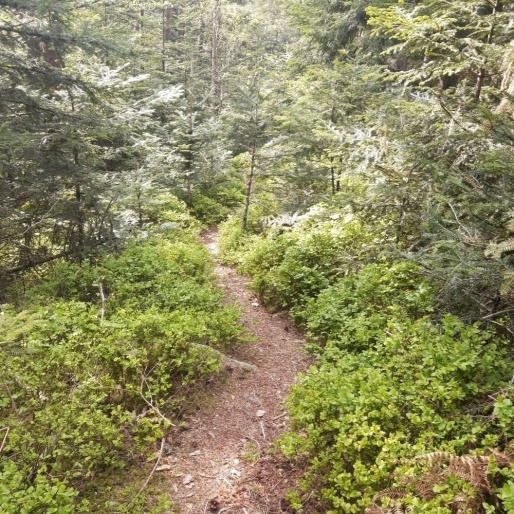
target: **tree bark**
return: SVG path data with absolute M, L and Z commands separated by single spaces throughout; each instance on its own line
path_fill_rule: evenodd
M 244 209 L 242 222 L 242 226 L 243 230 L 247 230 L 248 217 L 251 200 L 252 191 L 255 174 L 256 155 L 257 149 L 257 137 L 256 132 L 257 128 L 255 125 L 255 129 L 253 138 L 251 160 L 250 167 L 250 171 L 248 179 L 247 184 Z M 257 120 L 255 124 L 257 125 Z
M 211 47 L 211 79 L 213 94 L 213 104 L 216 115 L 221 114 L 222 104 L 221 79 L 220 72 L 219 49 L 221 22 L 221 0 L 215 0 L 215 1 L 212 13 L 212 24 Z
M 493 41 L 495 25 L 495 16 L 497 12 L 501 11 L 502 7 L 502 0 L 497 0 L 493 6 L 492 19 L 486 42 L 489 45 L 491 45 Z M 482 68 L 479 73 L 477 78 L 477 82 L 475 87 L 474 102 L 479 102 L 486 76 L 486 72 L 485 68 Z

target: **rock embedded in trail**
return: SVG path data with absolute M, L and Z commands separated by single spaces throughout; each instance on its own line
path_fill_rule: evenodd
M 188 485 L 192 483 L 194 479 L 192 475 L 189 474 L 185 476 L 184 477 L 182 480 L 183 485 Z

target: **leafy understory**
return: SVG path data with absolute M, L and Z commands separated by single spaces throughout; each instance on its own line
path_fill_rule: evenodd
M 174 1 L 6 0 L 0 2 L 0 303 L 0 352 L 5 371 L 0 386 L 0 509 L 10 512 L 94 511 L 110 493 L 108 476 L 139 461 L 148 443 L 159 440 L 190 392 L 217 371 L 240 336 L 236 311 L 223 305 L 213 285 L 208 257 L 192 234 L 197 226 L 222 223 L 221 257 L 252 277 L 252 288 L 270 310 L 286 310 L 306 332 L 316 363 L 294 386 L 290 400 L 292 430 L 277 446 L 306 470 L 304 478 L 289 495 L 295 511 L 341 514 L 347 512 L 514 513 L 514 482 L 512 458 L 514 311 L 514 3 L 503 0 L 180 0 Z M 123 511 L 165 510 L 165 499 L 154 502 L 142 492 L 123 507 L 123 498 L 107 508 Z
M 181 421 L 177 416 L 187 397 L 219 371 L 226 353 L 242 340 L 238 309 L 222 305 L 222 294 L 214 285 L 211 259 L 194 230 L 185 230 L 177 226 L 133 241 L 119 255 L 101 256 L 95 264 L 62 263 L 55 266 L 44 280 L 27 291 L 23 305 L 1 305 L 0 335 L 3 364 L 0 403 L 3 437 L 0 473 L 0 510 L 5 513 L 36 512 L 106 512 L 100 504 L 108 489 L 105 477 L 124 470 L 144 461 L 152 443 L 163 438 L 171 425 Z M 106 511 L 141 512 L 156 502 L 151 498 L 139 498 L 134 488 Z M 104 483 L 99 499 L 94 486 Z
M 480 325 L 465 323 L 456 316 L 436 309 L 439 285 L 420 265 L 380 252 L 380 245 L 388 244 L 381 230 L 342 213 L 337 206 L 324 206 L 297 220 L 290 229 L 270 228 L 260 235 L 242 234 L 238 225 L 229 219 L 222 229 L 222 258 L 239 264 L 241 270 L 251 274 L 254 291 L 273 309 L 289 309 L 297 323 L 305 329 L 310 350 L 317 358 L 316 364 L 293 386 L 288 405 L 293 427 L 277 444 L 277 449 L 306 469 L 303 479 L 290 494 L 290 504 L 299 512 L 349 513 L 408 512 L 510 512 L 514 454 L 512 423 L 514 417 L 512 377 L 513 361 L 511 341 Z

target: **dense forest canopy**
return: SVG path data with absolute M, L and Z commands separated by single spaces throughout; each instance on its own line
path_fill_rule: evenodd
M 307 334 L 316 365 L 293 390 L 290 401 L 292 428 L 279 444 L 285 456 L 303 464 L 306 474 L 289 499 L 295 512 L 497 512 L 514 513 L 512 352 L 514 331 L 514 4 L 506 0 L 154 0 L 140 1 L 0 0 L 0 349 L 5 370 L 0 399 L 0 510 L 11 513 L 28 504 L 28 512 L 101 512 L 87 491 L 96 474 L 127 467 L 148 444 L 163 436 L 184 398 L 184 387 L 201 387 L 201 380 L 219 368 L 219 355 L 242 340 L 236 312 L 224 306 L 214 288 L 208 258 L 196 239 L 200 228 L 222 224 L 222 258 L 252 276 L 254 290 L 271 309 L 288 310 Z M 111 507 L 113 512 L 148 512 L 142 499 Z

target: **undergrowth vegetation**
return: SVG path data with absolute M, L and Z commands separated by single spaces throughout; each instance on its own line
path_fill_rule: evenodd
M 222 293 L 214 286 L 211 257 L 199 241 L 195 224 L 183 209 L 152 233 L 134 240 L 118 255 L 100 256 L 95 263 L 62 263 L 54 266 L 40 283 L 32 284 L 19 304 L 3 304 L 0 309 L 0 349 L 3 373 L 0 383 L 1 448 L 0 471 L 0 511 L 4 513 L 131 512 L 162 512 L 168 502 L 148 503 L 132 489 L 116 503 L 105 486 L 101 495 L 86 493 L 95 489 L 90 485 L 103 476 L 123 473 L 129 464 L 142 464 L 151 454 L 152 444 L 163 437 L 185 402 L 185 398 L 220 369 L 220 351 L 228 351 L 242 340 L 237 308 L 222 305 Z
M 322 512 L 328 514 L 413 512 L 418 513 L 513 512 L 514 450 L 513 442 L 514 402 L 512 342 L 481 325 L 463 322 L 456 314 L 441 312 L 439 299 L 443 286 L 420 266 L 385 251 L 390 242 L 384 227 L 364 223 L 341 208 L 319 207 L 286 223 L 254 233 L 242 231 L 235 217 L 222 226 L 221 256 L 252 277 L 252 288 L 271 309 L 288 309 L 296 322 L 305 329 L 309 348 L 318 360 L 294 385 L 288 403 L 292 427 L 276 446 L 305 469 L 305 475 L 288 499 L 296 512 Z
M 225 220 L 232 212 L 234 208 L 239 207 L 244 199 L 244 182 L 239 174 L 233 170 L 218 177 L 212 177 L 206 182 L 201 184 L 193 190 L 189 195 L 178 191 L 186 202 L 192 214 L 200 221 L 208 226 L 213 226 Z

